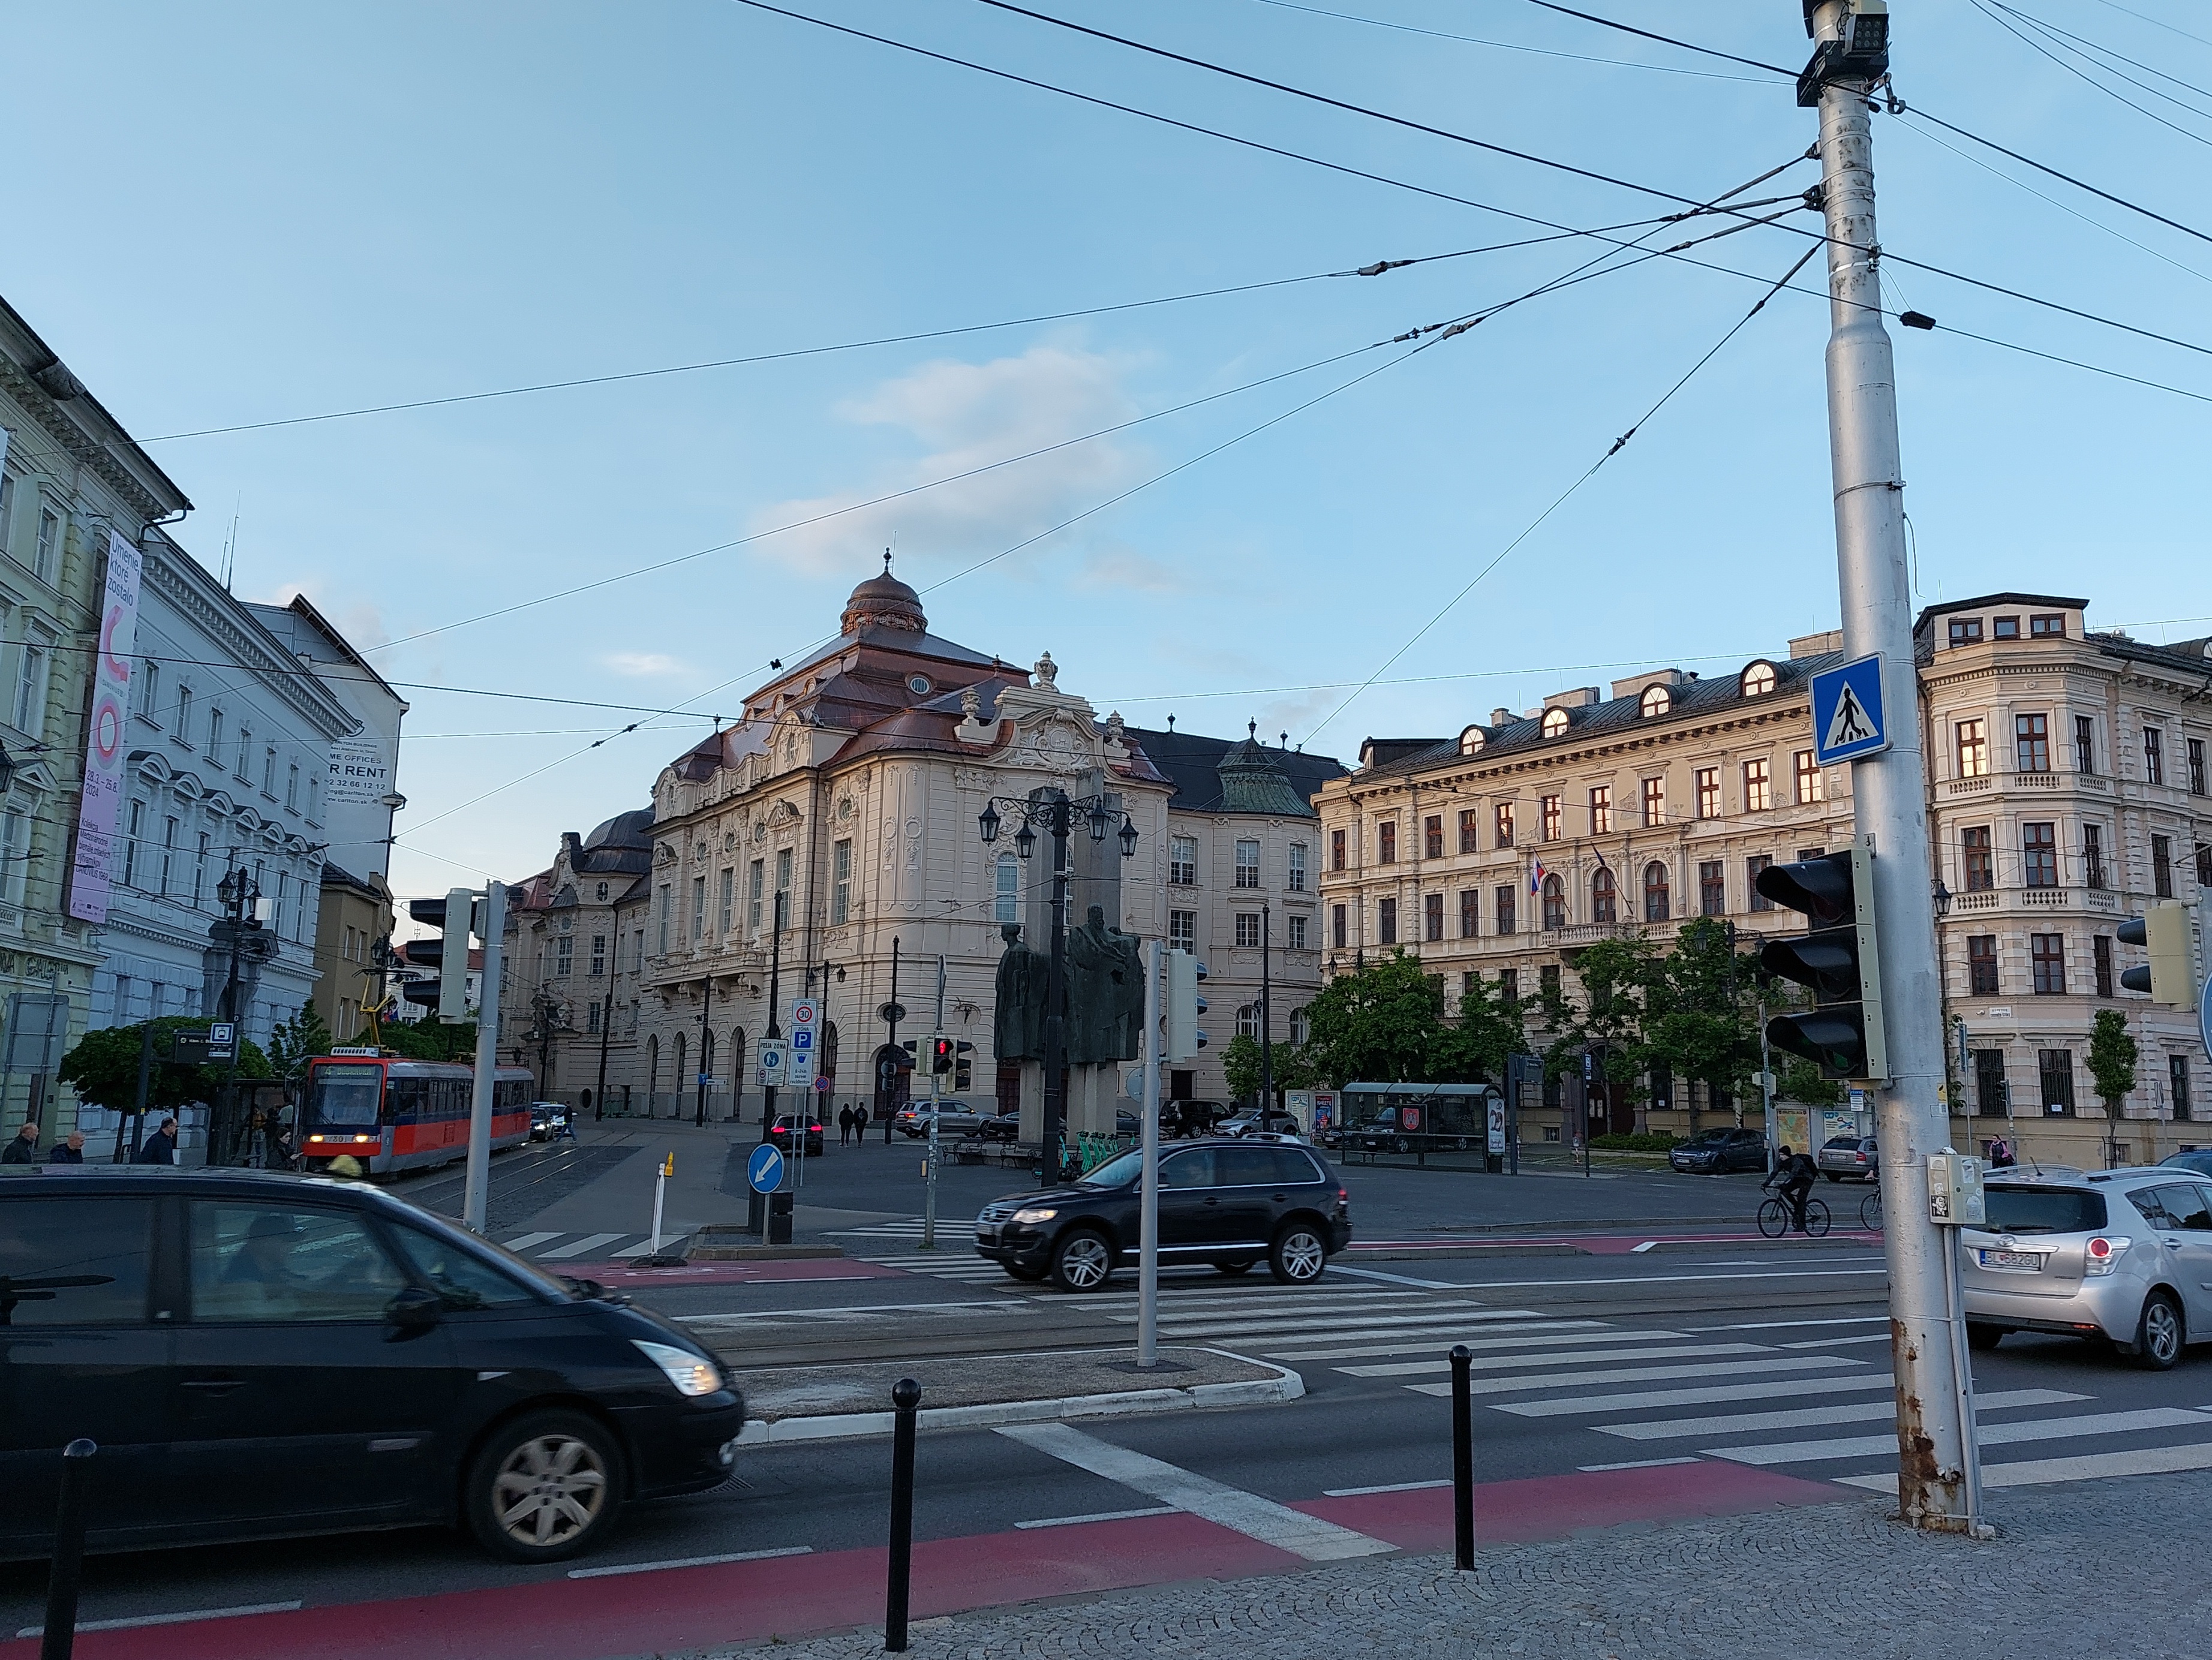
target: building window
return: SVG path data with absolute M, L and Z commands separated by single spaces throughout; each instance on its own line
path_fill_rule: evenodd
M 1980 717 L 1955 723 L 1954 733 L 1958 775 L 1961 780 L 1987 776 L 1989 772 L 1986 721 Z
M 2169 1079 L 2172 1115 L 2175 1121 L 2188 1122 L 2194 1117 L 2188 1056 L 2185 1054 L 2169 1055 Z
M 556 955 L 555 978 L 568 978 L 573 973 L 574 935 L 560 935 L 556 940 Z
M 1766 759 L 1761 758 L 1743 763 L 1743 784 L 1746 812 L 1767 811 L 1772 806 L 1771 763 Z
M 1518 970 L 1511 968 L 1500 970 L 1498 982 L 1501 1004 L 1509 1010 L 1517 1008 L 1520 1000 L 1519 993 Z
M 2101 826 L 2093 824 L 2082 825 L 2083 885 L 2090 891 L 2102 891 L 2107 886 Z
M 1995 888 L 1992 833 L 1989 826 L 1967 828 L 1962 831 L 1962 842 L 1965 885 L 1968 892 L 1988 891 Z
M 717 893 L 718 935 L 726 939 L 730 935 L 734 920 L 735 891 L 735 868 L 725 866 L 720 870 Z
M 1753 912 L 1771 911 L 1774 908 L 1774 902 L 1758 889 L 1758 877 L 1772 864 L 1771 855 L 1753 855 L 1747 859 L 1748 906 Z
M 2057 888 L 2060 885 L 2054 823 L 2032 821 L 2022 825 L 2023 882 L 2027 888 Z
M 2047 715 L 2039 714 L 2015 716 L 2016 770 L 2021 773 L 2048 773 L 2051 769 Z
M 1665 779 L 1662 777 L 1649 777 L 1641 781 L 1641 804 L 1643 825 L 1647 828 L 1662 828 L 1666 821 Z
M 2098 934 L 2092 937 L 2095 995 L 2101 999 L 2110 999 L 2115 996 L 2112 939 L 2110 936 Z
M 2170 836 L 2154 835 L 2149 838 L 2154 891 L 2154 897 L 2160 899 L 2170 899 L 2174 897 Z
M 1592 921 L 1599 925 L 1612 925 L 1617 921 L 1617 885 L 1610 868 L 1601 866 L 1591 879 Z
M 775 855 L 775 888 L 779 897 L 788 894 L 792 885 L 793 865 L 793 851 L 787 848 L 778 850 Z M 782 899 L 780 907 L 781 918 L 788 920 L 788 899 Z
M 1430 859 L 1441 859 L 1444 854 L 1443 821 L 1441 815 L 1430 815 L 1424 819 L 1424 856 Z
M 2096 771 L 2094 739 L 2095 733 L 2094 718 L 2078 714 L 2074 720 L 2075 760 L 2077 772 L 2085 775 L 2094 775 Z
M 1176 885 L 1192 885 L 1195 884 L 1196 839 L 1190 836 L 1175 836 L 1170 838 L 1170 884 Z M 1338 854 L 1337 868 L 1342 868 L 1341 854 L 1343 833 L 1339 831 L 1335 833 Z
M 1397 901 L 1393 897 L 1383 897 L 1377 902 L 1377 935 L 1379 943 L 1385 945 L 1395 945 L 1397 937 Z
M 2075 1110 L 2072 1051 L 2067 1049 L 2045 1049 L 2039 1052 L 2039 1067 L 2043 1107 L 2047 1115 L 2071 1115 Z
M 1646 921 L 1653 922 L 1668 921 L 1671 915 L 1668 873 L 1664 862 L 1655 860 L 1646 866 L 1644 875 L 1644 913 Z
M 2053 933 L 2031 934 L 2032 990 L 2037 994 L 2062 995 L 2065 994 L 2065 982 L 2063 936 Z
M 845 924 L 850 919 L 854 843 L 852 838 L 843 838 L 833 842 L 832 879 L 830 921 L 834 926 Z
M 1459 932 L 1462 938 L 1478 938 L 1480 932 L 1479 890 L 1461 890 L 1459 897 Z
M 670 885 L 663 883 L 658 889 L 656 921 L 657 926 L 658 954 L 665 956 L 668 953 L 670 946 L 672 891 Z
M 588 964 L 588 975 L 592 977 L 604 977 L 606 969 L 608 936 L 596 933 L 592 937 Z
M 1740 696 L 1747 698 L 1771 694 L 1776 689 L 1778 679 L 1776 671 L 1771 664 L 1762 661 L 1747 666 L 1740 678 Z
M 1169 943 L 1170 948 L 1194 953 L 1196 912 L 1188 910 L 1171 910 L 1169 918 Z M 1340 935 L 1343 907 L 1339 906 L 1337 909 Z M 1340 937 L 1338 944 L 1344 943 Z
M 2199 887 L 2203 889 L 2212 889 L 2212 844 L 2200 843 L 2196 846 L 2195 854 L 2197 878 Z M 2200 899 L 2207 896 L 2200 894 Z
M 1342 829 L 1337 829 L 1331 831 L 1330 854 L 1332 870 L 1340 872 L 1346 868 L 1346 832 Z
M 210 836 L 206 833 L 198 833 L 191 895 L 191 903 L 195 910 L 201 906 L 210 847 Z
M 2201 796 L 2208 793 L 2207 783 L 2206 746 L 2203 739 L 2191 738 L 2186 740 L 2186 753 L 2189 793 Z
M 174 817 L 167 817 L 164 821 L 164 827 L 158 891 L 165 898 L 170 893 L 179 820 Z
M 1795 752 L 1793 759 L 1796 800 L 1799 805 L 1818 804 L 1825 800 L 1825 774 L 1818 763 L 1815 751 L 1808 750 Z
M 691 943 L 696 944 L 705 940 L 707 934 L 708 879 L 703 874 L 692 878 L 690 934 Z
M 1972 1050 L 1975 1091 L 1973 1110 L 1984 1116 L 2002 1116 L 2009 1110 L 2008 1093 L 2005 1079 L 2004 1054 L 2000 1050 Z
M 1640 700 L 1640 713 L 1644 718 L 1655 718 L 1667 714 L 1671 708 L 1671 693 L 1664 685 L 1654 685 L 1646 689 Z
M 1493 836 L 1495 847 L 1501 849 L 1511 848 L 1515 842 L 1516 830 L 1515 806 L 1512 802 L 1495 803 L 1493 809 Z M 1470 812 L 1463 816 L 1462 852 L 1474 852 L 1474 814 Z
M 130 805 L 127 832 L 125 841 L 122 885 L 127 888 L 134 886 L 139 852 L 139 841 L 143 829 L 143 802 L 134 800 Z
M 1261 918 L 1259 913 L 1239 912 L 1235 915 L 1235 944 L 1240 949 L 1257 949 L 1262 945 Z
M 1289 844 L 1285 888 L 1291 892 L 1304 892 L 1307 891 L 1307 844 L 1294 842 Z
M 1255 839 L 1240 839 L 1236 842 L 1234 851 L 1234 885 L 1237 889 L 1256 890 L 1261 886 L 1260 872 L 1260 842 Z
M 1458 851 L 1463 854 L 1478 852 L 1477 831 L 1478 816 L 1475 809 L 1462 809 L 1458 815 Z M 1510 835 L 1510 818 L 1508 827 Z
M 262 794 L 269 800 L 275 800 L 275 777 L 277 751 L 272 746 L 264 748 L 264 755 L 261 788 Z
M 1981 618 L 1955 617 L 1950 620 L 1948 626 L 1948 644 L 1954 648 L 1980 642 L 1984 637 L 1984 625 Z
M 1540 964 L 1539 972 L 1540 994 L 1547 997 L 1557 997 L 1562 992 L 1562 969 L 1560 964 Z
M 1294 1010 L 1290 1014 L 1288 1022 L 1289 1039 L 1293 1045 L 1303 1045 L 1310 1039 L 1310 1023 L 1307 1012 L 1302 1008 Z
M 1237 1030 L 1239 1037 L 1257 1040 L 1261 1035 L 1258 1006 L 1255 1003 L 1239 1006 L 1237 1014 Z
M 1302 914 L 1293 914 L 1286 916 L 1286 950 L 1303 952 L 1308 948 L 1308 917 Z
M 1693 772 L 1693 794 L 1695 816 L 1701 820 L 1717 819 L 1722 814 L 1718 768 L 1699 768 Z
M 763 899 L 765 884 L 765 867 L 763 860 L 751 860 L 748 868 L 747 926 L 749 933 L 758 934 L 762 923 Z
M 1331 908 L 1331 943 L 1334 948 L 1342 949 L 1347 946 L 1347 906 L 1337 903 Z M 1171 914 L 1171 926 L 1176 915 L 1183 916 L 1187 926 L 1193 914 L 1188 913 Z
M 1019 922 L 1019 861 L 1013 854 L 1001 852 L 996 860 L 994 881 L 994 921 L 1001 925 Z M 1193 913 L 1181 912 L 1173 915 L 1188 916 Z
M 591 1035 L 598 1035 L 601 1030 L 602 1008 L 600 1003 L 595 1000 L 587 1006 L 587 1032 Z
M 1726 914 L 1724 866 L 1721 860 L 1702 861 L 1699 866 L 1700 914 L 1705 916 L 1719 917 Z
M 1566 909 L 1564 881 L 1556 873 L 1545 878 L 1542 889 L 1543 925 L 1547 929 L 1559 929 L 1566 926 Z
M 180 685 L 178 691 L 176 715 L 172 734 L 179 741 L 190 745 L 193 692 L 190 687 Z
M 1444 939 L 1444 908 L 1443 893 L 1438 892 L 1424 895 L 1424 939 L 1437 943 Z
M 2147 726 L 2143 731 L 2145 782 L 2154 785 L 2162 785 L 2164 781 L 2163 738 L 2161 729 Z
M 2001 616 L 1993 618 L 1993 638 L 1999 640 L 2016 640 L 2021 637 L 2020 619 L 2017 616 Z
M 1395 820 L 1382 820 L 1377 825 L 1378 863 L 1387 865 L 1396 863 L 1396 824 Z
M 34 573 L 42 581 L 51 581 L 53 578 L 61 534 L 61 522 L 58 514 L 50 509 L 42 508 L 40 514 L 35 548 Z
M 1611 792 L 1609 786 L 1599 786 L 1589 789 L 1589 835 L 1595 836 L 1608 834 L 1613 829 Z
M 1976 996 L 1995 996 L 2000 994 L 1997 958 L 1995 935 L 1973 935 L 1966 938 L 1969 973 L 1969 994 Z
M 18 730 L 36 737 L 44 728 L 44 708 L 48 654 L 44 643 L 27 635 L 19 651 L 18 672 L 14 710 L 14 723 Z
M 220 708 L 211 708 L 208 716 L 206 752 L 210 763 L 218 767 L 221 763 L 220 754 L 225 717 Z
M 2036 615 L 2030 617 L 2030 635 L 2035 638 L 2062 638 L 2066 636 L 2065 617 L 2063 613 Z
M 1542 840 L 1557 841 L 1562 836 L 1563 797 L 1555 794 L 1543 796 L 1540 803 Z
M 1541 719 L 1541 730 L 1543 737 L 1549 739 L 1563 736 L 1567 733 L 1571 723 L 1571 717 L 1565 708 L 1556 708 L 1547 709 Z
M 1494 909 L 1496 929 L 1500 937 L 1510 937 L 1517 932 L 1516 906 L 1517 901 L 1516 888 L 1513 884 L 1498 885 L 1494 891 Z

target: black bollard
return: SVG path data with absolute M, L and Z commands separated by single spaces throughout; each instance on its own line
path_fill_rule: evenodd
M 905 1377 L 896 1383 L 892 1392 L 895 1413 L 890 1546 L 884 1638 L 884 1651 L 896 1653 L 907 1651 L 912 1544 L 914 1476 L 917 1410 L 922 1391 L 918 1381 Z
M 1455 1523 L 1456 1567 L 1464 1572 L 1474 1568 L 1475 1541 L 1470 1375 L 1471 1351 L 1463 1344 L 1450 1350 Z
M 64 1447 L 51 1565 L 49 1590 L 40 1660 L 70 1660 L 76 1630 L 85 1521 L 86 1495 L 97 1446 L 91 1439 L 78 1438 Z

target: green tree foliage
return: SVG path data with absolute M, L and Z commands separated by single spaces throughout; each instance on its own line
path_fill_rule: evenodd
M 380 1027 L 383 1046 L 409 1059 L 438 1061 L 473 1061 L 478 1030 L 475 1021 L 448 1025 L 428 1018 L 417 1023 L 381 1022 Z
M 1257 1099 L 1261 1089 L 1262 1054 L 1261 1043 L 1250 1035 L 1240 1034 L 1231 1038 L 1223 1053 L 1223 1065 L 1227 1088 L 1233 1101 L 1242 1102 Z
M 56 1076 L 73 1087 L 81 1101 L 114 1110 L 129 1111 L 134 1104 L 144 1023 L 88 1032 L 63 1060 Z M 204 1032 L 209 1022 L 203 1017 L 172 1016 L 153 1020 L 155 1060 L 149 1078 L 149 1108 L 164 1110 L 216 1098 L 226 1070 L 222 1066 L 187 1067 L 163 1061 L 159 1056 L 179 1028 Z M 240 1079 L 268 1079 L 276 1075 L 268 1058 L 252 1042 L 241 1040 L 236 1071 Z
M 2124 1015 L 2115 1009 L 2099 1010 L 2094 1018 L 2087 1061 L 2098 1094 L 2112 1120 L 2119 1119 L 2123 1098 L 2135 1086 L 2139 1054 L 2137 1042 L 2129 1031 Z
M 1540 988 L 1540 1021 L 1551 1039 L 1543 1049 L 1547 1076 L 1553 1079 L 1582 1070 L 1583 1052 L 1595 1049 L 1603 1053 L 1605 1077 L 1618 1084 L 1632 1081 L 1647 1068 L 1644 1019 L 1651 984 L 1657 971 L 1657 953 L 1650 941 L 1633 936 L 1602 940 L 1582 952 L 1574 964 L 1582 994 L 1579 1003 L 1568 996 L 1563 987 L 1546 985 Z
M 1778 1076 L 1777 1098 L 1810 1106 L 1833 1106 L 1842 1104 L 1844 1096 L 1842 1084 L 1824 1075 L 1819 1067 L 1808 1059 L 1793 1059 Z
M 1401 950 L 1350 974 L 1335 976 L 1306 1006 L 1310 1031 L 1304 1068 L 1316 1085 L 1337 1089 L 1352 1081 L 1389 1082 L 1431 1080 L 1443 1031 L 1443 999 L 1440 983 L 1422 971 L 1419 959 Z
M 1443 1026 L 1438 1034 L 1429 1081 L 1468 1081 L 1478 1077 L 1502 1081 L 1507 1057 L 1528 1047 L 1519 1006 L 1506 1003 L 1498 982 L 1476 975 L 1462 997 L 1456 1021 Z
M 328 1055 L 335 1042 L 331 1031 L 311 1001 L 303 1002 L 296 1016 L 272 1030 L 269 1056 L 276 1075 L 290 1085 L 305 1082 L 307 1061 L 313 1057 Z
M 1759 1048 L 1750 993 L 1756 983 L 1753 955 L 1734 952 L 1725 925 L 1715 919 L 1699 916 L 1682 926 L 1672 952 L 1651 961 L 1644 984 L 1644 1069 L 1663 1066 L 1672 1076 L 1699 1081 L 1741 1099 L 1757 1066 Z

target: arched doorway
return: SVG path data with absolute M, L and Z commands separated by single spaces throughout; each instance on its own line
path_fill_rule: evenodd
M 732 1122 L 738 1122 L 743 1118 L 742 1105 L 747 1051 L 746 1034 L 741 1026 L 732 1027 L 728 1042 L 728 1062 L 731 1093 L 730 1116 Z
M 710 1029 L 702 1033 L 700 1061 L 697 1070 L 703 1076 L 711 1077 L 714 1069 L 715 1045 L 714 1035 Z M 710 1092 L 712 1085 L 698 1085 L 702 1100 L 702 1115 L 711 1106 Z
M 659 1084 L 660 1062 L 658 1034 L 648 1035 L 647 1048 L 648 1067 L 646 1117 L 653 1116 L 655 1097 Z
M 686 1065 L 687 1049 L 685 1035 L 679 1031 L 672 1040 L 671 1073 L 672 1116 L 682 1116 L 690 1073 Z

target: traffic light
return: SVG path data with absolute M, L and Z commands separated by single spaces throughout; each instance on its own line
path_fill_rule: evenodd
M 1207 977 L 1206 967 L 1187 951 L 1175 950 L 1164 954 L 1166 1031 L 1163 1055 L 1168 1061 L 1192 1060 L 1207 1043 L 1206 1033 L 1198 1026 L 1198 1018 L 1208 1008 L 1206 1000 L 1199 994 L 1198 987 Z
M 410 982 L 401 988 L 405 1000 L 435 1011 L 438 1020 L 457 1024 L 467 1019 L 466 991 L 470 938 L 477 918 L 480 897 L 470 890 L 454 889 L 442 899 L 421 899 L 410 901 L 410 915 L 415 921 L 443 930 L 444 938 L 418 939 L 407 943 L 408 959 L 413 965 L 438 968 L 439 976 L 434 985 L 426 982 Z
M 1755 880 L 1758 892 L 1809 917 L 1814 930 L 1806 935 L 1770 941 L 1761 952 L 1761 964 L 1770 974 L 1808 986 L 1815 998 L 1813 1010 L 1778 1015 L 1768 1022 L 1767 1035 L 1773 1047 L 1814 1061 L 1828 1077 L 1880 1080 L 1889 1077 L 1883 1018 L 1870 853 L 1862 844 L 1844 852 L 1766 867 Z
M 972 1057 L 974 1050 L 974 1043 L 964 1041 L 956 1041 L 954 1045 L 955 1059 L 953 1088 L 956 1094 L 965 1094 L 972 1089 Z
M 2116 935 L 2122 944 L 2148 946 L 2150 960 L 2147 965 L 2127 969 L 2121 973 L 2119 983 L 2126 990 L 2149 994 L 2157 1004 L 2178 1007 L 2193 1007 L 2197 1000 L 2191 967 L 2189 916 L 2186 909 L 2179 901 L 2165 901 L 2154 905 L 2145 916 L 2120 922 Z
M 956 1055 L 953 1040 L 940 1034 L 931 1039 L 929 1070 L 931 1074 L 931 1093 L 941 1096 L 951 1091 Z

